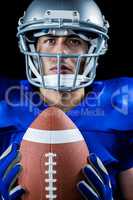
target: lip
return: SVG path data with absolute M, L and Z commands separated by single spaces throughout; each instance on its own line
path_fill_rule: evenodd
M 73 73 L 72 69 L 71 69 L 68 67 L 64 65 L 62 65 L 60 71 L 61 74 L 64 74 Z M 51 72 L 57 74 L 57 70 L 58 72 L 57 67 L 52 67 L 50 70 Z

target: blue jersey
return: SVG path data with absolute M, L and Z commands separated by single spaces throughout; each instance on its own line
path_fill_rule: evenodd
M 132 134 L 133 126 L 133 79 L 131 78 L 125 77 L 102 81 L 97 81 L 92 84 L 91 89 L 88 93 L 83 101 L 72 109 L 66 113 L 72 120 L 80 130 L 86 142 L 89 149 L 90 153 L 96 153 L 100 157 L 103 162 L 109 173 L 112 184 L 114 196 L 116 196 L 118 192 L 118 183 L 117 181 L 119 173 L 122 171 L 133 167 L 133 132 Z M 26 81 L 13 81 L 1 80 L 0 101 L 0 154 L 8 147 L 10 143 L 15 142 L 20 143 L 25 132 L 32 122 L 38 115 L 41 112 L 48 107 L 40 98 L 39 93 Z M 3 83 L 4 89 L 2 86 Z

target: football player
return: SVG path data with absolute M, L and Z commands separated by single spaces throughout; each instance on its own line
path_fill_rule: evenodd
M 92 162 L 82 169 L 85 179 L 76 184 L 82 199 L 93 200 L 104 200 L 121 199 L 133 200 L 133 194 L 132 190 L 133 186 L 133 119 L 132 115 L 133 97 L 133 79 L 125 77 L 102 81 L 94 81 L 98 64 L 99 56 L 105 54 L 107 47 L 108 33 L 109 23 L 105 19 L 96 3 L 92 0 L 60 0 L 56 1 L 52 0 L 34 0 L 29 6 L 24 15 L 19 21 L 17 37 L 18 37 L 20 50 L 25 56 L 27 80 L 12 82 L 6 81 L 5 92 L 1 91 L 0 114 L 1 118 L 0 123 L 0 150 L 1 154 L 0 161 L 0 189 L 1 199 L 8 200 L 14 200 L 19 198 L 23 194 L 24 190 L 21 186 L 14 186 L 15 181 L 21 171 L 21 167 L 19 163 L 19 145 L 26 130 L 31 123 L 37 116 L 41 112 L 49 106 L 56 106 L 63 110 L 74 122 L 80 130 L 88 146 L 90 153 L 88 159 Z

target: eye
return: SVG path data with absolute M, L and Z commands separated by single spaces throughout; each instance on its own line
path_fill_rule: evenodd
M 41 37 L 41 42 L 42 44 L 50 46 L 55 44 L 56 43 L 56 39 L 52 37 L 43 37 L 42 39 Z
M 55 40 L 54 38 L 48 38 L 47 41 L 47 43 L 51 44 L 49 45 L 54 45 L 56 41 Z
M 70 45 L 74 47 L 75 46 L 76 47 L 81 45 L 81 43 L 80 39 L 74 38 L 69 38 L 68 41 Z

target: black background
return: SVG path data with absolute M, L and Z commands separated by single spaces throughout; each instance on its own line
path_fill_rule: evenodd
M 132 6 L 130 5 L 128 1 L 123 1 L 102 0 L 95 0 L 101 9 L 105 16 L 108 21 L 109 21 L 110 25 L 109 33 L 110 39 L 108 43 L 109 45 L 109 49 L 105 56 L 100 58 L 99 66 L 97 70 L 97 79 L 105 79 L 122 76 L 133 76 L 133 65 L 132 56 L 133 58 L 132 51 L 133 53 L 132 46 L 133 36 L 131 32 L 132 26 L 132 18 L 133 18 L 131 10 Z M 16 0 L 8 3 L 7 0 L 3 6 L 3 12 L 1 18 L 1 59 L 0 74 L 3 76 L 7 76 L 11 78 L 21 78 L 19 79 L 25 78 L 25 67 L 24 56 L 20 54 L 17 44 L 16 31 L 17 33 L 17 23 L 20 16 L 22 16 L 24 11 L 31 1 L 32 0 Z

